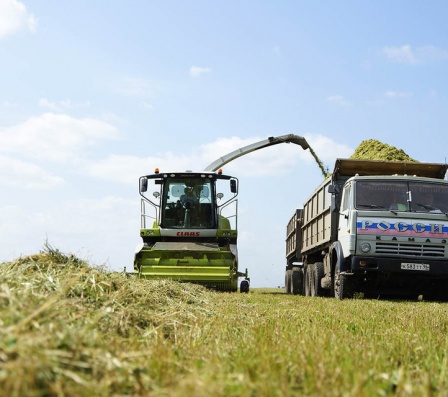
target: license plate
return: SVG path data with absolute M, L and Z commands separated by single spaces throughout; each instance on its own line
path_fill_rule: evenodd
M 429 264 L 415 263 L 401 263 L 401 269 L 404 270 L 413 270 L 424 271 L 428 271 L 430 270 L 430 266 Z

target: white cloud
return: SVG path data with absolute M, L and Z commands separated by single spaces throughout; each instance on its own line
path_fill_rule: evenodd
M 190 69 L 190 75 L 193 77 L 199 77 L 204 74 L 212 72 L 211 71 L 211 69 L 206 67 L 195 66 L 191 66 Z
M 105 159 L 92 163 L 88 166 L 87 171 L 90 175 L 105 179 L 117 181 L 128 184 L 135 184 L 139 176 L 146 174 L 152 174 L 157 166 L 161 172 L 183 171 L 187 170 L 200 171 L 217 159 L 233 151 L 267 138 L 254 137 L 244 139 L 237 137 L 229 138 L 221 138 L 207 144 L 202 145 L 188 154 L 178 155 L 169 152 L 161 153 L 155 157 L 144 157 L 112 155 Z M 224 171 L 228 173 L 243 176 L 259 177 L 289 174 L 294 167 L 302 161 L 308 165 L 316 163 L 310 151 L 295 144 L 278 144 L 243 156 L 223 166 Z M 321 135 L 307 134 L 305 138 L 324 165 L 328 164 L 332 167 L 334 160 L 338 157 L 347 157 L 353 153 L 353 149 L 341 144 Z
M 37 21 L 33 14 L 28 12 L 24 4 L 16 0 L 0 0 L 0 39 L 18 32 L 22 30 L 27 30 L 31 32 L 34 32 L 37 26 Z
M 6 109 L 10 109 L 15 108 L 18 106 L 17 104 L 6 100 L 7 101 L 3 101 L 0 106 Z
M 390 99 L 403 98 L 407 98 L 412 96 L 412 94 L 411 93 L 396 91 L 391 90 L 387 90 L 384 94 L 385 97 Z
M 140 209 L 135 207 L 139 199 L 137 198 L 130 200 L 122 197 L 112 196 L 106 196 L 104 197 L 91 199 L 81 198 L 66 201 L 57 206 L 56 208 L 46 215 L 46 219 L 51 219 L 52 224 L 62 229 L 63 225 L 60 220 L 63 218 L 65 223 L 70 225 L 70 234 L 83 236 L 90 235 L 91 239 L 96 233 L 101 239 L 106 235 L 120 233 L 117 229 L 120 225 L 116 224 L 111 214 L 115 214 L 116 218 L 123 219 L 128 218 L 130 223 L 135 224 L 139 220 L 126 215 L 133 213 L 137 213 Z
M 118 182 L 130 184 L 135 184 L 138 178 L 145 173 L 150 173 L 154 172 L 148 168 L 152 162 L 149 162 L 144 158 L 134 156 L 120 155 L 113 154 L 104 159 L 92 162 L 87 166 L 87 173 L 95 177 Z
M 91 118 L 77 119 L 65 114 L 46 113 L 39 116 L 31 118 L 23 123 L 15 126 L 0 128 L 0 152 L 9 153 L 18 153 L 29 158 L 63 162 L 77 158 L 81 149 L 85 147 L 94 145 L 101 140 L 118 139 L 118 132 L 114 126 L 103 121 Z
M 139 157 L 128 155 L 112 155 L 102 160 L 90 163 L 87 167 L 87 171 L 89 175 L 105 179 L 130 184 L 135 184 L 139 177 L 145 174 L 150 174 L 154 173 L 155 168 L 159 168 L 161 172 L 184 171 L 191 168 L 191 166 L 197 162 L 196 155 L 176 155 L 170 152 L 167 152 L 155 157 Z M 205 166 L 203 162 L 200 162 L 199 167 L 192 170 L 200 170 Z
M 426 45 L 428 46 L 424 46 L 417 49 L 417 53 L 419 58 L 424 61 L 440 60 L 444 60 L 448 59 L 448 51 L 440 49 L 436 47 L 431 45 Z
M 418 60 L 415 54 L 410 45 L 404 45 L 400 47 L 383 47 L 382 53 L 389 59 L 401 63 L 414 64 L 418 62 Z
M 115 82 L 113 87 L 114 91 L 122 95 L 130 97 L 147 96 L 154 95 L 158 89 L 156 85 L 145 79 L 136 77 L 125 77 L 120 80 Z
M 282 55 L 283 53 L 282 48 L 280 46 L 276 46 L 273 48 L 273 52 L 278 55 Z
M 415 64 L 423 62 L 428 62 L 436 60 L 443 60 L 448 59 L 448 51 L 438 48 L 432 45 L 428 45 L 415 48 L 413 48 L 409 45 L 404 45 L 399 47 L 383 47 L 382 53 L 389 59 L 396 62 L 408 64 Z
M 377 96 L 377 97 L 367 101 L 366 103 L 373 106 L 381 106 L 387 103 L 388 103 L 388 101 L 404 99 L 412 97 L 413 94 L 410 92 L 406 92 L 391 90 L 387 90 L 382 93 Z
M 340 106 L 347 107 L 351 106 L 351 103 L 342 96 L 338 95 L 332 95 L 334 96 L 329 96 L 325 99 L 330 102 L 336 104 Z
M 62 109 L 70 109 L 82 107 L 86 107 L 90 106 L 90 101 L 86 101 L 83 103 L 74 103 L 69 99 L 62 100 L 57 102 L 52 102 L 45 98 L 39 98 L 38 103 L 40 107 L 46 108 L 54 111 L 58 111 Z
M 350 147 L 321 134 L 305 134 L 305 137 L 313 150 L 314 150 L 321 161 L 326 165 L 330 165 L 332 168 L 334 164 L 337 158 L 346 158 L 350 157 L 354 153 L 354 149 Z M 328 170 L 332 173 L 332 169 Z
M 53 110 L 57 110 L 58 108 L 57 104 L 48 100 L 44 98 L 40 98 L 38 102 L 39 106 L 45 108 L 47 108 Z
M 46 171 L 37 165 L 27 162 L 15 159 L 11 157 L 0 155 L 0 185 L 17 186 L 23 188 L 42 189 L 55 187 L 64 183 L 63 179 Z

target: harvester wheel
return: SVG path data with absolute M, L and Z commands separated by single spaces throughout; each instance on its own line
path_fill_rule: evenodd
M 248 280 L 243 280 L 242 282 L 241 280 L 240 287 L 240 292 L 243 293 L 248 293 L 249 291 L 249 284 Z

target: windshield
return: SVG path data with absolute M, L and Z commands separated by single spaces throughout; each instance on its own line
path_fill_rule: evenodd
M 405 211 L 420 212 L 443 213 L 448 213 L 448 184 L 436 183 L 431 183 L 419 181 L 357 181 L 355 193 L 355 208 L 359 209 Z
M 212 190 L 213 185 L 209 178 L 193 178 L 189 179 L 183 178 L 169 178 L 165 181 L 164 194 L 162 201 L 162 223 L 163 227 L 171 228 L 211 228 L 215 227 L 216 219 L 214 215 L 214 204 L 212 198 L 213 191 Z

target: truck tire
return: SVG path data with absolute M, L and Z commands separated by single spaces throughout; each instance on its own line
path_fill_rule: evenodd
M 291 294 L 292 292 L 292 269 L 287 269 L 285 275 L 285 290 L 286 294 Z
M 304 277 L 303 269 L 299 268 L 295 267 L 297 268 L 293 268 L 292 273 L 292 292 L 295 296 L 296 295 L 298 294 L 303 295 Z
M 340 300 L 352 298 L 354 293 L 354 280 L 348 276 L 344 274 L 340 274 L 340 272 L 335 269 L 335 273 L 333 279 L 333 285 L 334 295 L 336 299 Z
M 305 268 L 304 273 L 305 271 L 304 278 L 304 295 L 307 296 L 315 296 L 314 287 L 313 282 L 314 264 L 308 264 Z
M 445 280 L 443 281 L 437 281 L 432 284 L 432 288 L 428 291 L 423 293 L 423 299 L 429 301 L 447 302 L 448 300 L 448 290 L 446 287 L 446 282 Z
M 312 281 L 314 285 L 313 286 L 315 295 L 313 296 L 325 296 L 327 291 L 321 287 L 321 280 L 324 276 L 324 264 L 321 262 L 316 262 L 314 265 L 313 277 Z

